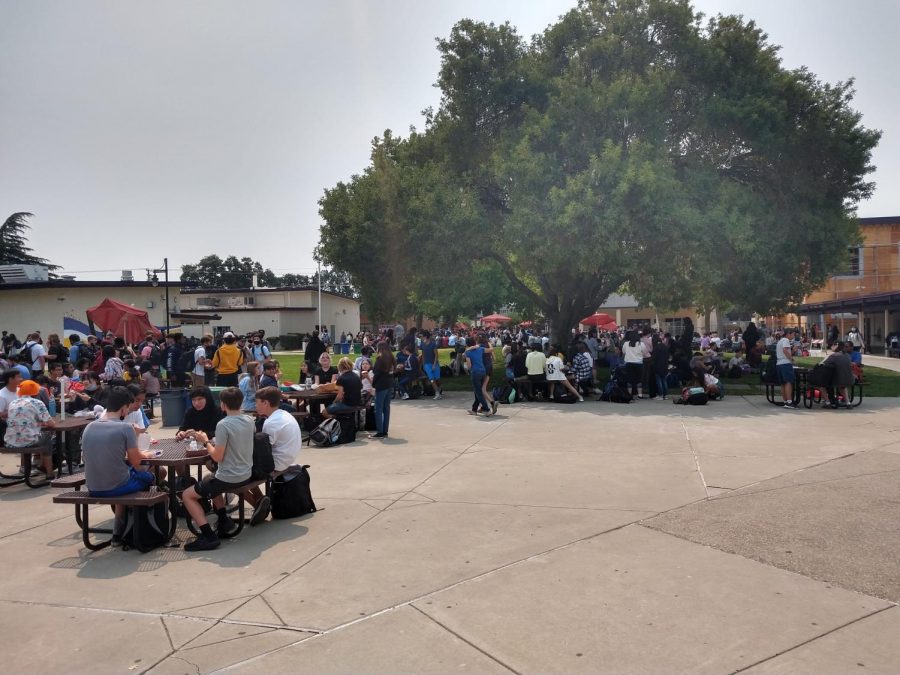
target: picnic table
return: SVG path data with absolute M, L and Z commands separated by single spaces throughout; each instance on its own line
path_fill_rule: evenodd
M 158 473 L 158 467 L 168 467 L 167 483 L 169 490 L 170 522 L 170 530 L 169 537 L 173 536 L 177 527 L 177 519 L 179 499 L 177 485 L 177 476 L 173 468 L 184 466 L 197 466 L 197 481 L 201 479 L 202 467 L 210 457 L 205 450 L 201 453 L 188 455 L 189 441 L 181 441 L 174 439 L 164 439 L 151 446 L 151 451 L 162 453 L 158 456 L 149 458 L 144 461 Z
M 310 415 L 317 418 L 321 416 L 321 405 L 333 402 L 337 395 L 337 391 L 327 392 L 320 392 L 316 389 L 306 389 L 308 390 L 284 392 L 284 396 L 293 400 L 302 400 L 306 402 Z
M 793 403 L 799 406 L 806 397 L 806 391 L 809 386 L 808 381 L 808 376 L 811 369 L 804 367 L 794 365 L 794 371 L 795 379 L 793 387 Z M 780 389 L 780 385 L 775 383 L 766 383 L 766 397 L 769 402 L 777 406 L 781 406 L 782 402 L 776 399 L 776 388 Z
M 55 472 L 57 476 L 48 476 L 37 482 L 33 481 L 31 474 L 34 454 L 46 455 L 54 452 L 53 434 L 60 439 L 60 445 L 65 449 L 65 432 L 79 430 L 87 426 L 93 420 L 85 417 L 68 417 L 62 421 L 59 417 L 52 418 L 55 423 L 54 428 L 45 428 L 44 441 L 36 445 L 23 448 L 18 448 L 5 446 L 0 449 L 3 454 L 20 454 L 22 459 L 23 475 L 10 475 L 0 472 L 0 487 L 8 487 L 24 483 L 30 488 L 37 488 L 49 485 L 50 481 L 62 473 L 62 457 Z M 73 458 L 67 454 L 65 458 L 69 468 L 69 473 L 73 474 Z

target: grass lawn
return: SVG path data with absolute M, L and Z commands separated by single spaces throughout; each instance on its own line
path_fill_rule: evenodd
M 865 366 L 866 397 L 900 397 L 900 373 L 870 366 Z M 757 395 L 764 393 L 757 374 L 738 379 L 724 378 L 726 394 Z M 286 354 L 282 353 L 277 355 L 284 379 L 294 382 L 299 382 L 299 369 L 302 358 L 302 352 L 293 352 Z M 468 391 L 471 386 L 467 376 L 445 378 L 441 383 L 446 391 Z M 491 379 L 491 384 L 503 382 L 505 378 L 501 348 L 495 348 L 494 370 Z M 453 353 L 453 349 L 439 349 L 440 364 L 445 365 L 450 363 Z M 796 358 L 797 365 L 811 367 L 822 359 L 816 357 Z M 609 371 L 604 365 L 599 372 L 598 384 L 602 385 L 609 380 Z M 335 365 L 340 357 L 331 355 Z M 348 356 L 354 361 L 357 355 L 352 354 Z

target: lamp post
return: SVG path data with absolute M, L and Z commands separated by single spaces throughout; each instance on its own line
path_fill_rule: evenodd
M 164 257 L 164 264 L 162 268 L 151 270 L 153 274 L 151 281 L 153 287 L 157 287 L 159 283 L 158 272 L 164 272 L 165 290 L 165 332 L 167 335 L 169 331 L 170 321 L 169 294 L 169 276 L 168 259 Z

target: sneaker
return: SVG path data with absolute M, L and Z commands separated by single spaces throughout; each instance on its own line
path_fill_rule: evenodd
M 384 433 L 376 432 L 378 433 L 369 434 L 369 438 L 374 439 L 379 439 L 384 438 L 388 435 Z
M 782 407 L 786 409 L 793 410 L 797 410 L 798 406 L 792 402 L 785 402 Z
M 410 398 L 409 394 L 403 394 L 401 398 L 401 400 L 409 400 Z
M 184 550 L 189 552 L 213 550 L 220 546 L 220 541 L 217 536 L 213 535 L 208 537 L 202 534 L 200 536 L 184 545 Z
M 217 534 L 219 538 L 226 537 L 238 527 L 230 517 L 221 518 L 217 523 Z
M 271 503 L 268 496 L 263 496 L 263 498 L 255 509 L 253 515 L 250 520 L 250 525 L 255 526 L 265 521 L 269 514 L 271 509 Z
M 114 534 L 110 541 L 110 546 L 114 548 L 118 548 L 123 546 L 123 539 L 122 535 L 116 535 Z
M 497 401 L 492 401 L 491 406 L 491 414 L 496 414 L 498 409 L 498 405 Z
M 579 402 L 583 402 L 586 400 L 581 396 L 580 395 L 578 400 Z
M 441 400 L 443 397 L 442 393 L 438 392 L 440 393 L 436 393 L 434 397 L 434 400 Z

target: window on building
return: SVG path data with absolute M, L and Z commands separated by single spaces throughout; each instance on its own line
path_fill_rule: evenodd
M 857 277 L 862 275 L 862 247 L 848 247 L 848 266 L 844 276 L 852 276 Z
M 663 322 L 663 331 L 668 333 L 675 337 L 682 335 L 685 328 L 684 317 L 680 317 L 678 318 L 665 318 Z

